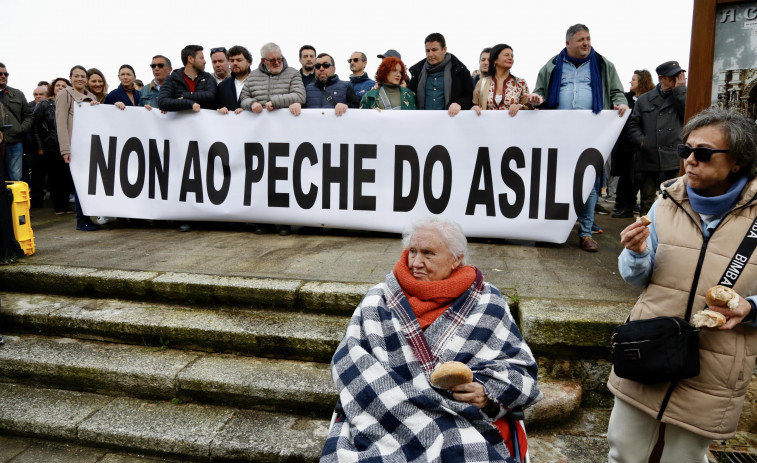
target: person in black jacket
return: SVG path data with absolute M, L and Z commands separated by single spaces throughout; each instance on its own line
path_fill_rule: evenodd
M 206 61 L 203 54 L 203 47 L 198 45 L 187 45 L 181 52 L 181 57 L 184 67 L 173 71 L 162 86 L 158 98 L 159 108 L 163 111 L 172 111 L 191 110 L 197 112 L 201 109 L 215 109 L 217 86 L 215 79 L 208 73 L 204 71 Z
M 217 86 L 217 101 L 218 111 L 224 114 L 232 111 L 237 114 L 242 112 L 240 97 L 244 84 L 245 79 L 249 76 L 253 59 L 250 52 L 243 46 L 235 45 L 228 50 L 231 73 L 231 77 L 224 80 Z
M 68 80 L 61 78 L 56 78 L 52 84 L 54 92 L 51 97 L 38 103 L 35 108 L 32 129 L 32 138 L 36 155 L 32 175 L 32 200 L 41 205 L 44 192 L 45 178 L 48 178 L 51 199 L 56 215 L 68 214 L 72 213 L 69 203 L 69 194 L 73 186 L 69 165 L 62 159 L 57 134 L 55 97 L 60 90 L 66 87 Z
M 661 183 L 678 176 L 680 167 L 680 159 L 677 152 L 677 147 L 681 143 L 686 97 L 686 77 L 684 72 L 676 61 L 669 61 L 662 64 L 656 68 L 659 83 L 656 88 L 640 96 L 628 121 L 628 139 L 637 152 L 635 160 L 635 170 L 640 189 L 641 212 L 645 215 L 654 202 Z
M 472 108 L 472 101 L 473 87 L 470 73 L 465 65 L 451 53 L 447 53 L 446 41 L 441 33 L 431 33 L 425 40 L 426 58 L 412 66 L 409 70 L 412 77 L 407 87 L 416 94 L 417 109 L 440 110 L 448 110 L 449 116 L 454 116 L 461 110 L 466 110 Z

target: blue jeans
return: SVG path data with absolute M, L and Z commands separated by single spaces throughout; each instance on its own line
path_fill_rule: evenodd
M 21 181 L 23 173 L 23 143 L 6 143 L 6 155 L 8 175 L 10 181 Z
M 598 199 L 604 172 L 598 176 L 586 202 L 585 206 L 580 210 L 578 216 L 579 230 L 578 237 L 591 236 L 592 234 L 592 226 L 594 223 L 594 212 Z

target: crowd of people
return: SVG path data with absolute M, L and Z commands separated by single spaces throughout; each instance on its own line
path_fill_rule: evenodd
M 594 213 L 609 213 L 598 201 L 601 196 L 616 204 L 612 217 L 630 217 L 649 208 L 660 181 L 677 176 L 679 161 L 674 149 L 680 141 L 686 90 L 685 72 L 673 61 L 657 68 L 660 83 L 655 87 L 647 70 L 634 72 L 630 92 L 626 94 L 613 64 L 593 49 L 588 27 L 579 23 L 567 29 L 565 47 L 541 68 L 532 92 L 526 80 L 513 74 L 514 49 L 503 43 L 485 48 L 479 56 L 480 67 L 472 74 L 454 54 L 448 52 L 445 37 L 435 32 L 424 38 L 426 58 L 408 67 L 395 49 L 377 56 L 381 61 L 373 81 L 366 73 L 367 56 L 358 50 L 349 57 L 350 80 L 339 79 L 334 57 L 327 53 L 317 53 L 313 46 L 303 45 L 299 50 L 300 70 L 291 67 L 275 42 L 262 45 L 258 64 L 254 67 L 252 54 L 244 46 L 210 48 L 209 53 L 213 73 L 205 72 L 206 59 L 202 45 L 188 45 L 181 50 L 182 67 L 175 69 L 166 55 L 154 55 L 150 64 L 154 78 L 144 86 L 137 80 L 134 67 L 126 63 L 118 69 L 118 86 L 110 90 L 106 77 L 96 68 L 85 69 L 85 79 L 78 89 L 73 80 L 74 69 L 68 78 L 55 78 L 51 83 L 43 82 L 34 90 L 34 100 L 27 103 L 22 92 L 7 86 L 8 71 L 0 62 L 0 107 L 3 124 L 11 126 L 5 132 L 7 179 L 30 182 L 32 208 L 41 207 L 48 192 L 56 214 L 72 213 L 68 198 L 79 208 L 68 167 L 60 161 L 68 156 L 70 128 L 60 127 L 62 121 L 72 122 L 63 115 L 72 101 L 112 104 L 120 109 L 134 105 L 162 111 L 197 111 L 208 108 L 224 114 L 288 109 L 296 117 L 303 108 L 332 108 L 339 117 L 351 108 L 386 110 L 445 110 L 451 117 L 464 110 L 506 110 L 514 118 L 520 110 L 547 109 L 589 109 L 596 113 L 604 109 L 616 109 L 621 116 L 639 100 L 642 105 L 632 114 L 605 169 L 578 215 L 579 247 L 593 253 L 600 247 L 592 235 L 603 232 L 594 221 Z M 77 230 L 92 231 L 112 219 L 101 216 L 96 224 L 82 214 L 77 214 Z M 253 228 L 256 233 L 270 232 L 274 226 L 260 224 Z M 291 234 L 291 226 L 279 225 L 280 235 Z M 180 231 L 191 231 L 191 224 L 181 224 Z M 641 189 L 641 204 L 637 209 L 636 196 Z
M 95 68 L 72 67 L 69 77 L 39 84 L 28 104 L 22 92 L 7 86 L 8 69 L 0 62 L 0 137 L 10 180 L 22 180 L 24 141 L 31 145 L 32 207 L 40 207 L 47 188 L 56 214 L 71 214 L 69 194 L 73 194 L 78 230 L 93 231 L 99 226 L 83 215 L 68 170 L 74 103 L 142 106 L 147 110 L 174 111 L 216 110 L 224 114 L 286 109 L 297 117 L 303 108 L 332 108 L 338 117 L 353 108 L 388 110 L 446 110 L 451 117 L 464 110 L 507 110 L 513 118 L 522 110 L 545 109 L 632 112 L 605 167 L 609 175 L 599 175 L 578 218 L 581 249 L 596 253 L 594 213 L 597 200 L 607 190 L 616 197 L 613 217 L 634 217 L 637 194 L 650 223 L 634 222 L 621 232 L 620 274 L 628 283 L 644 288 L 628 319 L 676 316 L 705 307 L 704 291 L 728 276 L 735 291 L 742 296 L 736 308 L 709 307 L 725 316 L 724 325 L 700 333 L 701 375 L 659 384 L 643 384 L 611 374 L 607 385 L 616 398 L 607 431 L 610 463 L 702 461 L 711 440 L 733 437 L 752 373 L 757 349 L 757 278 L 753 256 L 740 254 L 746 241 L 757 238 L 757 125 L 742 115 L 715 108 L 705 110 L 683 125 L 687 76 L 676 60 L 657 66 L 658 85 L 647 70 L 635 70 L 627 94 L 612 63 L 593 49 L 588 27 L 578 24 L 567 29 L 565 47 L 542 66 L 532 92 L 524 79 L 513 76 L 514 50 L 502 43 L 482 50 L 479 71 L 472 73 L 447 49 L 444 37 L 436 32 L 425 38 L 426 58 L 408 68 L 395 49 L 384 53 L 374 81 L 365 75 L 366 55 L 358 51 L 349 56 L 350 81 L 339 80 L 334 58 L 305 44 L 299 51 L 300 71 L 290 67 L 276 43 L 264 44 L 257 68 L 246 47 L 212 48 L 209 53 L 214 73 L 207 73 L 203 47 L 189 44 L 181 52 L 182 67 L 175 70 L 166 55 L 152 57 L 153 80 L 139 89 L 133 67 L 125 63 L 119 70 L 119 86 L 109 92 L 105 76 Z M 404 250 L 385 282 L 371 289 L 355 312 L 330 365 L 340 398 L 321 461 L 515 461 L 506 421 L 511 411 L 529 406 L 541 398 L 536 361 L 517 328 L 504 298 L 468 260 L 466 239 L 459 225 L 442 218 L 430 218 L 411 224 L 403 238 Z M 431 372 L 446 360 L 468 365 L 473 380 L 445 388 L 432 383 Z M 289 234 L 289 226 L 280 225 L 280 234 Z

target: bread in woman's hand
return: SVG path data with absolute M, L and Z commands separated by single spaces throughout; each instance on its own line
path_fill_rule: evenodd
M 652 223 L 651 219 L 647 216 L 646 215 L 640 217 L 639 220 L 645 227 L 650 225 Z
M 708 306 L 727 307 L 732 310 L 736 309 L 738 307 L 740 300 L 740 296 L 735 291 L 728 287 L 718 285 L 709 289 L 705 295 Z
M 452 361 L 443 363 L 437 367 L 431 375 L 430 380 L 431 384 L 440 388 L 449 389 L 460 384 L 465 384 L 473 381 L 473 374 L 471 369 L 466 365 L 460 362 Z
M 697 313 L 693 316 L 692 321 L 693 325 L 698 328 L 705 327 L 718 327 L 724 325 L 726 322 L 726 318 L 723 314 L 707 309 Z

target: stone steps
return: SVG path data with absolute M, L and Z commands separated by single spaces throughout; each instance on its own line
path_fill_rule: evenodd
M 169 345 L 168 347 L 310 361 L 329 362 L 347 326 L 348 318 L 341 316 L 298 313 L 287 311 L 250 310 L 221 308 L 211 308 L 105 299 L 14 293 L 2 293 L 3 304 L 2 315 L 5 325 L 17 330 L 54 335 L 153 346 Z
M 243 408 L 309 415 L 329 418 L 336 402 L 336 396 L 327 364 L 286 360 L 277 360 L 129 345 L 33 335 L 5 335 L 6 344 L 0 351 L 0 381 L 11 382 L 90 392 L 107 395 L 170 401 L 176 399 L 186 402 L 213 403 Z
M 328 429 L 328 420 L 209 405 L 179 404 L 163 401 L 154 401 L 81 392 L 38 388 L 24 385 L 4 384 L 0 391 L 0 428 L 6 433 L 70 442 L 85 445 L 180 458 L 185 461 L 314 462 L 318 460 Z

